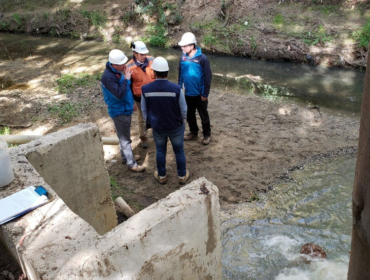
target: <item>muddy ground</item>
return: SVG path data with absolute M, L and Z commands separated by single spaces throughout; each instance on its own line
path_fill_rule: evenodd
M 271 102 L 255 95 L 243 95 L 211 89 L 209 101 L 209 108 L 212 130 L 212 140 L 210 145 L 206 146 L 201 145 L 202 136 L 196 141 L 185 142 L 187 165 L 191 175 L 190 180 L 205 177 L 219 187 L 221 205 L 224 210 L 231 203 L 250 201 L 258 197 L 258 192 L 268 190 L 276 181 L 286 177 L 288 172 L 310 160 L 338 153 L 350 153 L 357 144 L 359 124 L 358 117 L 346 116 L 320 108 L 320 113 L 317 109 L 303 107 L 284 101 Z M 46 67 L 42 61 L 37 64 L 33 61 L 19 60 L 14 61 L 1 61 L 0 65 L 14 80 L 15 85 L 0 92 L 0 122 L 3 127 L 10 127 L 12 134 L 47 134 L 81 122 L 92 122 L 98 125 L 103 136 L 116 136 L 113 124 L 108 115 L 97 79 L 91 86 L 76 88 L 72 93 L 60 94 L 55 90 L 56 83 L 52 80 L 60 70 L 52 66 Z M 139 174 L 131 172 L 120 161 L 118 147 L 106 146 L 107 165 L 112 181 L 112 197 L 121 196 L 137 211 L 166 196 L 180 187 L 177 182 L 175 159 L 169 144 L 168 148 L 167 163 L 169 182 L 163 186 L 158 184 L 152 175 L 156 169 L 154 139 L 149 137 L 149 149 L 142 149 L 139 143 L 137 117 L 135 112 L 132 121 L 132 136 L 134 153 L 142 156 L 138 163 L 146 166 L 146 172 Z M 72 104 L 78 112 L 78 116 L 72 117 L 72 121 L 64 122 L 50 111 L 50 105 L 57 104 Z M 30 81 L 41 80 L 41 84 L 34 86 Z

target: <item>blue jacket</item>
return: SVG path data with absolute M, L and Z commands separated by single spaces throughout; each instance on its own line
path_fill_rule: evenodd
M 111 65 L 111 63 L 107 62 L 106 67 L 101 79 L 101 86 L 105 101 L 108 107 L 108 112 L 111 118 L 116 117 L 120 115 L 132 115 L 133 111 L 134 102 L 132 93 L 130 87 L 131 82 L 125 79 L 123 74 L 114 69 Z
M 153 129 L 153 130 L 168 131 L 173 131 L 181 126 L 186 115 L 187 109 L 185 99 L 180 86 L 165 79 L 158 79 L 153 82 L 146 85 L 142 86 L 142 98 L 141 107 L 143 112 L 143 116 Z
M 208 97 L 211 85 L 212 75 L 209 62 L 206 56 L 204 55 L 199 47 L 196 47 L 197 51 L 193 57 L 189 59 L 188 55 L 184 54 L 181 57 L 179 65 L 179 72 L 178 83 L 182 88 L 183 84 L 185 88 L 185 94 L 188 96 L 197 96 L 201 95 L 205 97 Z

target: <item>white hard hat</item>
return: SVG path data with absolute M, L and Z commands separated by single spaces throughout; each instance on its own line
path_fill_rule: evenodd
M 137 42 L 131 43 L 132 51 L 136 52 L 140 54 L 145 54 L 149 53 L 149 51 L 146 46 L 144 42 L 140 41 L 135 41 Z
M 165 72 L 169 71 L 169 68 L 168 63 L 166 59 L 162 57 L 159 57 L 155 58 L 152 64 L 152 68 L 154 71 L 161 72 Z
M 192 44 L 197 44 L 196 39 L 194 34 L 190 32 L 185 32 L 187 33 L 183 34 L 181 41 L 177 44 L 180 46 L 184 46 Z
M 127 62 L 128 58 L 126 56 L 122 51 L 117 49 L 114 49 L 110 51 L 108 61 L 113 64 L 120 65 L 122 65 Z

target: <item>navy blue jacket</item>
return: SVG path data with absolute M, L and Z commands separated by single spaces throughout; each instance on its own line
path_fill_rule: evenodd
M 151 125 L 154 130 L 168 131 L 172 131 L 180 127 L 183 123 L 183 118 L 181 114 L 181 111 L 179 102 L 181 90 L 180 86 L 165 79 L 163 80 L 157 80 L 153 82 L 146 85 L 142 86 L 142 107 L 145 106 L 146 108 L 146 119 Z
M 116 117 L 120 115 L 132 115 L 133 111 L 134 102 L 133 97 L 130 86 L 131 82 L 129 80 L 125 79 L 123 74 L 114 69 L 111 65 L 111 63 L 107 62 L 106 67 L 101 79 L 101 86 L 105 101 L 108 106 L 108 112 L 111 118 Z
M 199 47 L 196 47 L 197 51 L 193 57 L 189 59 L 188 55 L 184 54 L 181 56 L 179 66 L 179 72 L 178 83 L 182 88 L 183 84 L 185 88 L 185 95 L 190 96 L 197 96 L 201 95 L 207 98 L 209 94 L 211 85 L 212 75 L 209 62 L 206 56 L 204 55 Z

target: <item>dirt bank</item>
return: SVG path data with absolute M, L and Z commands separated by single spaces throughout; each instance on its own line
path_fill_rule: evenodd
M 126 43 L 136 39 L 145 40 L 149 45 L 166 46 L 176 46 L 183 32 L 192 31 L 197 35 L 199 43 L 204 50 L 232 55 L 251 57 L 257 59 L 296 61 L 318 65 L 366 67 L 366 55 L 370 26 L 366 19 L 370 16 L 369 1 L 346 0 L 305 1 L 263 0 L 192 0 L 182 1 L 178 0 L 160 1 L 139 0 L 135 1 L 124 0 L 120 1 L 114 0 L 99 1 L 93 0 L 77 1 L 68 0 L 60 1 L 54 0 L 44 1 L 41 8 L 39 0 L 24 0 L 20 1 L 4 0 L 0 8 L 0 31 L 5 31 L 84 39 L 93 39 Z

